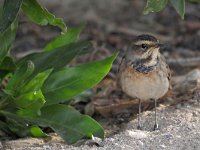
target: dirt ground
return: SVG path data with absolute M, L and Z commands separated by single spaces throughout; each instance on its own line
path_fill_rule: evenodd
M 114 64 L 112 69 L 108 76 L 98 86 L 91 90 L 89 96 L 84 97 L 84 101 L 76 98 L 76 103 L 72 104 L 83 113 L 91 115 L 104 126 L 107 136 L 103 142 L 98 139 L 86 141 L 82 140 L 76 144 L 71 146 L 67 145 L 56 134 L 52 133 L 50 138 L 44 139 L 38 139 L 30 138 L 2 141 L 0 145 L 0 149 L 28 149 L 35 150 L 46 149 L 50 150 L 57 149 L 70 149 L 74 150 L 83 149 L 134 149 L 139 150 L 156 149 L 177 150 L 181 149 L 196 150 L 200 149 L 200 73 L 200 12 L 200 5 L 186 3 L 186 9 L 185 20 L 182 20 L 170 5 L 164 11 L 145 16 L 141 13 L 145 5 L 145 1 L 127 0 L 86 0 L 82 1 L 78 0 L 40 0 L 44 5 L 57 16 L 65 19 L 67 26 L 77 26 L 84 23 L 86 24 L 86 28 L 80 36 L 80 40 L 91 40 L 95 48 L 94 52 L 78 59 L 72 63 L 84 62 L 103 58 L 110 55 L 116 51 L 122 52 Z M 137 111 L 137 100 L 132 100 L 122 93 L 116 83 L 116 71 L 120 58 L 133 38 L 138 35 L 144 33 L 148 33 L 157 37 L 166 47 L 162 53 L 166 58 L 172 73 L 172 87 L 165 97 L 161 98 L 159 102 L 159 119 L 160 129 L 152 132 L 154 120 L 153 104 L 151 102 L 143 103 L 143 107 L 142 122 L 145 128 L 141 131 L 136 129 L 137 121 L 136 117 Z M 21 57 L 30 52 L 40 51 L 48 41 L 59 34 L 59 29 L 52 27 L 41 27 L 30 23 L 26 23 L 26 17 L 21 17 L 22 22 L 18 33 L 16 42 L 12 54 L 17 58 Z

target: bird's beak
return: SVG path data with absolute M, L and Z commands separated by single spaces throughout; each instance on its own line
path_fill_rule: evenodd
M 166 47 L 166 45 L 164 44 L 159 43 L 158 46 L 158 47 L 161 51 L 165 49 Z

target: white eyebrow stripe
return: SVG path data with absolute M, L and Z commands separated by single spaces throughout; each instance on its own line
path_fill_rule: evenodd
M 155 44 L 155 42 L 145 40 L 141 40 L 136 42 L 135 41 L 135 45 L 140 45 L 144 44 L 151 45 Z

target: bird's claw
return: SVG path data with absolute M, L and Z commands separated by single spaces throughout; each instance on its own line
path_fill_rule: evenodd
M 155 131 L 159 129 L 159 128 L 158 124 L 155 124 L 154 127 L 153 131 Z
M 140 125 L 138 125 L 137 128 L 138 130 L 142 130 L 142 126 Z

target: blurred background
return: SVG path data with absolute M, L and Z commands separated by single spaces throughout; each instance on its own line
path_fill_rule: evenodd
M 143 15 L 143 10 L 147 0 L 84 0 L 40 0 L 39 2 L 43 4 L 51 12 L 57 16 L 64 19 L 68 27 L 79 26 L 85 23 L 85 28 L 80 36 L 80 40 L 88 40 L 92 42 L 95 49 L 93 52 L 83 57 L 77 59 L 72 63 L 87 62 L 93 60 L 105 58 L 106 56 L 110 56 L 114 51 L 120 51 L 121 53 L 113 66 L 113 69 L 107 77 L 95 88 L 84 93 L 81 98 L 77 97 L 75 107 L 79 108 L 80 111 L 91 115 L 97 114 L 104 117 L 113 116 L 119 118 L 115 120 L 119 123 L 130 117 L 130 114 L 136 114 L 137 110 L 137 101 L 132 101 L 120 92 L 120 88 L 117 86 L 116 79 L 116 71 L 122 55 L 133 38 L 140 34 L 146 33 L 151 34 L 160 40 L 160 42 L 166 45 L 165 50 L 161 51 L 166 58 L 172 72 L 173 77 L 172 82 L 172 86 L 177 90 L 171 90 L 168 94 L 168 96 L 161 99 L 159 103 L 167 102 L 172 105 L 183 102 L 194 97 L 194 93 L 200 92 L 196 85 L 200 82 L 194 79 L 194 84 L 188 86 L 188 83 L 181 85 L 184 89 L 176 86 L 177 84 L 186 80 L 184 77 L 193 76 L 199 73 L 197 70 L 200 66 L 200 5 L 188 3 L 186 3 L 186 11 L 184 20 L 183 21 L 171 5 L 168 5 L 163 11 L 156 13 L 152 13 L 149 15 Z M 42 27 L 29 22 L 25 16 L 22 16 L 18 33 L 14 48 L 13 55 L 18 58 L 32 52 L 39 51 L 44 47 L 46 43 L 61 33 L 58 28 L 50 26 Z M 153 108 L 151 103 L 142 105 L 144 110 Z M 108 123 L 110 121 L 104 121 Z
M 176 58 L 194 57 L 199 55 L 200 45 L 200 5 L 196 4 L 186 3 L 186 9 L 185 20 L 181 19 L 172 6 L 168 5 L 164 10 L 158 13 L 152 13 L 149 15 L 143 15 L 143 9 L 145 6 L 146 1 L 128 0 L 85 0 L 84 1 L 78 0 L 40 0 L 39 2 L 48 8 L 48 10 L 57 16 L 64 19 L 68 27 L 77 26 L 85 24 L 85 29 L 79 38 L 82 40 L 88 40 L 92 41 L 95 47 L 95 56 L 101 55 L 97 57 L 104 57 L 117 50 L 123 52 L 134 37 L 143 33 L 148 33 L 157 37 L 160 41 L 166 45 L 166 50 L 162 53 L 169 59 L 169 63 L 173 64 Z M 27 18 L 23 17 L 22 16 L 20 30 L 18 33 L 14 52 L 18 58 L 19 55 L 24 55 L 24 51 L 31 50 L 37 51 L 44 47 L 45 44 L 59 34 L 59 30 L 54 27 L 41 27 L 27 21 Z M 181 73 L 188 71 L 178 67 L 175 73 Z M 89 59 L 93 59 L 94 55 Z

